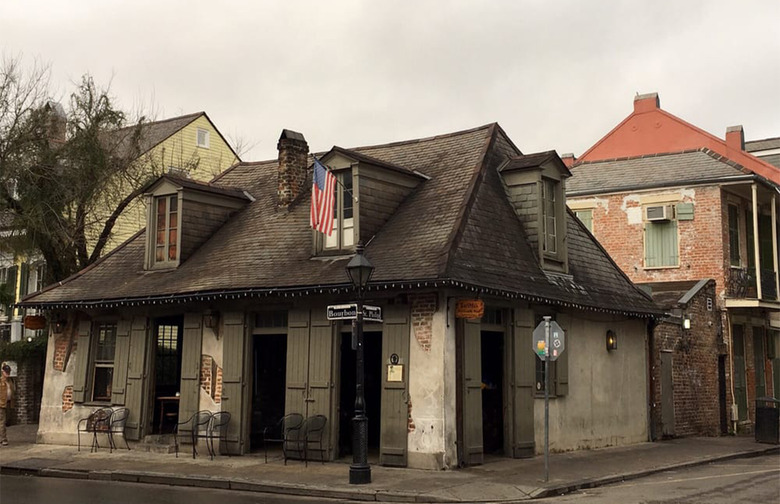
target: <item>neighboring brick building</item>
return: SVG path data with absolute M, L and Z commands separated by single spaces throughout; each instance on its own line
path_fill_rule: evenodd
M 730 429 L 751 430 L 756 397 L 780 394 L 780 363 L 775 352 L 780 336 L 780 279 L 778 275 L 778 215 L 780 207 L 780 169 L 746 152 L 742 126 L 728 128 L 724 141 L 662 110 L 656 93 L 635 97 L 633 112 L 578 159 L 564 157 L 573 175 L 567 186 L 568 203 L 632 281 L 644 283 L 715 280 L 715 306 L 721 311 L 723 372 Z M 656 339 L 670 338 L 668 326 L 662 324 L 657 327 Z M 675 402 L 682 396 L 692 391 L 676 389 Z M 677 418 L 675 423 L 680 427 L 687 422 Z M 718 369 L 710 369 L 705 374 L 711 377 Z M 676 434 L 684 434 L 686 429 L 676 429 Z M 754 148 L 766 147 L 766 141 Z
M 715 305 L 715 282 L 711 280 L 650 283 L 645 285 L 652 293 L 654 300 L 671 315 L 658 324 L 653 333 L 651 361 L 651 414 L 654 439 L 673 436 L 698 435 L 712 436 L 727 432 L 725 380 L 719 380 L 719 373 L 725 373 L 726 366 L 719 313 Z

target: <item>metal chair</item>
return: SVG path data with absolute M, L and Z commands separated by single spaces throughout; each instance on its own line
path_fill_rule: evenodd
M 300 430 L 304 420 L 302 415 L 297 413 L 292 413 L 284 416 L 276 422 L 274 426 L 267 427 L 263 429 L 263 445 L 265 457 L 265 464 L 267 461 L 268 443 L 279 443 L 282 447 L 283 456 L 285 465 L 288 458 L 288 448 L 294 447 L 295 443 L 299 436 Z
M 227 452 L 227 429 L 232 415 L 228 412 L 218 412 L 213 414 L 207 429 L 206 436 L 207 447 L 212 461 L 216 453 L 214 446 L 214 439 L 216 438 L 219 442 L 223 443 Z M 219 443 L 218 448 L 221 446 Z
M 114 439 L 115 434 L 120 434 L 126 445 L 127 450 L 130 450 L 125 434 L 125 428 L 129 412 L 129 408 L 118 408 L 113 411 L 109 419 L 108 432 L 110 452 L 117 448 Z
M 99 447 L 97 436 L 98 433 L 106 433 L 109 437 L 109 442 L 111 444 L 109 430 L 109 421 L 113 411 L 109 406 L 103 408 L 99 408 L 91 412 L 87 417 L 80 419 L 77 425 L 77 448 L 80 452 L 80 436 L 81 432 L 92 434 L 92 438 L 91 452 L 96 451 Z
M 309 456 L 307 455 L 312 451 L 320 451 L 321 462 L 324 464 L 327 448 L 323 446 L 324 429 L 327 421 L 326 415 L 316 415 L 306 419 L 303 427 L 304 437 L 304 453 L 305 465 L 307 465 Z
M 189 436 L 192 447 L 192 452 L 193 460 L 197 456 L 197 440 L 201 431 L 206 431 L 211 420 L 212 416 L 212 411 L 203 410 L 195 413 L 188 419 L 182 422 L 177 423 L 174 433 L 175 452 L 176 458 L 178 458 L 179 448 L 179 440 L 182 435 Z

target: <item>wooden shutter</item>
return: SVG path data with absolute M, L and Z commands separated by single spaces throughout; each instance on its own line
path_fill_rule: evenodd
M 326 450 L 330 450 L 331 433 L 335 433 L 335 426 L 334 417 L 337 411 L 334 401 L 333 360 L 334 338 L 334 330 L 333 323 L 326 318 L 326 312 L 325 307 L 315 308 L 311 315 L 311 325 L 308 360 L 309 365 L 308 378 L 308 389 L 306 393 L 307 410 L 307 417 L 319 414 L 325 415 L 327 419 L 323 440 L 323 446 Z M 325 458 L 329 458 L 331 451 L 325 452 Z
M 184 317 L 184 325 L 182 343 L 182 354 L 180 388 L 179 421 L 182 422 L 190 418 L 199 408 L 199 389 L 202 342 L 201 313 L 187 313 Z
M 91 326 L 91 322 L 87 320 L 79 320 L 78 331 L 77 356 L 75 362 L 73 392 L 73 401 L 76 403 L 81 403 L 85 401 L 86 395 L 86 388 L 89 381 L 87 376 L 89 368 L 89 364 L 91 348 L 90 340 Z
M 463 354 L 463 435 L 465 448 L 463 462 L 468 465 L 482 464 L 484 450 L 482 416 L 482 383 L 481 360 L 481 325 L 479 319 L 465 319 L 464 323 Z
M 410 340 L 409 305 L 391 305 L 384 308 L 384 317 L 382 340 L 382 360 L 383 366 L 380 372 L 382 376 L 380 453 L 380 464 L 384 465 L 404 467 L 407 465 L 408 431 L 408 416 L 409 350 Z M 390 357 L 394 354 L 399 357 L 398 364 L 403 366 L 402 381 L 387 381 L 388 375 L 386 366 L 390 364 Z
M 247 390 L 244 375 L 244 367 L 246 352 L 246 344 L 244 314 L 240 312 L 228 312 L 223 315 L 223 369 L 222 410 L 231 414 L 227 435 L 227 452 L 233 454 L 243 454 L 246 447 L 246 437 L 244 431 L 246 408 L 249 402 L 245 399 Z
M 112 386 L 111 403 L 118 405 L 125 405 L 125 401 L 127 378 L 127 370 L 129 358 L 131 323 L 129 320 L 119 320 L 117 324 L 114 359 L 114 364 Z
M 29 291 L 28 287 L 29 277 L 29 264 L 23 261 L 20 266 L 19 296 L 19 300 L 26 295 Z
M 677 203 L 675 211 L 676 219 L 680 221 L 689 220 L 694 220 L 694 207 L 693 203 Z
M 7 273 L 6 282 L 7 290 L 11 295 L 11 303 L 7 307 L 6 313 L 10 321 L 13 316 L 13 304 L 18 301 L 16 295 L 17 277 L 18 267 L 16 266 L 12 266 L 7 269 Z
M 285 414 L 296 413 L 306 416 L 308 403 L 305 402 L 308 384 L 309 327 L 309 310 L 295 309 L 288 312 L 287 362 Z
M 125 433 L 128 439 L 139 440 L 142 434 L 144 421 L 147 417 L 148 406 L 144 400 L 147 395 L 146 353 L 148 337 L 146 317 L 135 317 L 132 321 L 130 334 L 129 349 L 129 356 L 127 366 L 127 389 L 125 395 L 125 405 L 129 410 Z
M 512 379 L 513 425 L 514 429 L 512 457 L 517 458 L 534 457 L 535 447 L 534 414 L 534 392 L 536 364 L 537 356 L 533 353 L 532 335 L 534 328 L 534 320 L 533 311 L 526 309 L 515 309 L 512 333 L 513 370 Z
M 645 226 L 645 266 L 650 267 L 673 266 L 678 264 L 677 221 L 669 221 L 667 222 L 648 222 Z
M 568 395 L 569 383 L 569 356 L 571 353 L 570 345 L 571 341 L 570 334 L 571 336 L 571 317 L 567 314 L 557 314 L 556 321 L 565 332 L 565 350 L 560 354 L 555 362 L 554 371 L 550 380 L 553 384 L 553 390 L 551 390 L 551 395 L 558 396 L 564 396 Z M 551 365 L 551 372 L 553 372 L 553 368 Z

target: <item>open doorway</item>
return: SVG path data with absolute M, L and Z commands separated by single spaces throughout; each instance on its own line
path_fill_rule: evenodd
M 183 331 L 183 318 L 179 316 L 156 319 L 154 335 L 155 339 L 154 366 L 155 372 L 154 395 L 155 399 L 153 415 L 152 432 L 156 434 L 172 433 L 178 421 L 179 392 L 181 375 L 181 366 L 182 356 L 181 352 Z
M 382 355 L 382 331 L 364 331 L 364 361 L 366 414 L 368 418 L 368 447 L 370 451 L 377 452 L 379 448 L 381 428 Z M 351 332 L 341 332 L 340 363 L 339 437 L 338 446 L 339 458 L 352 454 L 352 439 L 354 410 L 356 393 L 356 352 L 351 347 Z
M 495 331 L 481 331 L 481 358 L 482 380 L 482 418 L 484 454 L 503 454 L 504 442 L 504 413 L 503 402 L 504 392 L 503 388 L 504 376 L 504 333 Z
M 264 334 L 253 336 L 252 355 L 252 384 L 250 450 L 258 450 L 262 448 L 262 435 L 263 429 L 274 426 L 285 414 L 286 373 L 287 353 L 287 334 Z

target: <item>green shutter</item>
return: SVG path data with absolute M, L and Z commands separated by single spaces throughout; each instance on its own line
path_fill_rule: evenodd
M 293 309 L 288 312 L 287 361 L 285 414 L 296 413 L 306 415 L 307 401 L 306 403 L 308 385 L 309 335 L 309 309 Z
M 131 324 L 129 320 L 120 320 L 117 324 L 117 329 L 115 345 L 114 364 L 111 400 L 112 404 L 125 405 L 125 392 L 127 381 L 127 370 L 129 357 L 130 339 L 130 332 Z
M 550 381 L 554 381 L 554 389 L 550 392 L 557 396 L 564 396 L 568 395 L 569 379 L 568 371 L 569 367 L 568 362 L 568 357 L 571 352 L 570 347 L 570 337 L 571 317 L 566 314 L 557 314 L 556 321 L 565 332 L 565 350 L 560 354 L 555 362 L 555 369 Z
M 180 389 L 179 422 L 187 420 L 199 409 L 201 353 L 202 341 L 201 313 L 187 313 L 184 317 L 184 328 L 183 333 Z
M 676 216 L 677 220 L 682 221 L 694 220 L 694 207 L 693 203 L 680 203 L 676 205 Z
M 534 395 L 536 355 L 533 351 L 532 336 L 534 328 L 534 322 L 533 311 L 526 309 L 514 309 L 514 323 L 512 332 L 513 370 L 513 411 L 514 433 L 512 456 L 516 458 L 522 458 L 533 457 L 535 449 L 534 414 Z
M 678 266 L 677 224 L 677 221 L 667 221 L 665 222 L 648 222 L 645 226 L 645 267 L 653 267 Z
M 29 275 L 29 264 L 23 261 L 20 266 L 19 296 L 19 299 L 23 298 L 29 291 L 28 287 Z
M 11 302 L 8 306 L 6 312 L 9 319 L 13 317 L 13 304 L 19 300 L 16 295 L 17 277 L 18 267 L 14 265 L 8 268 L 7 273 L 7 279 L 6 283 L 7 287 L 7 291 L 11 294 Z
M 226 312 L 223 317 L 223 371 L 222 410 L 231 414 L 227 435 L 227 446 L 223 446 L 222 452 L 233 454 L 242 454 L 245 450 L 244 420 L 246 409 L 248 405 L 244 368 L 246 343 L 244 317 L 243 312 Z
M 382 340 L 383 367 L 380 373 L 382 378 L 381 413 L 380 464 L 385 465 L 403 467 L 407 465 L 408 432 L 408 395 L 407 391 L 409 379 L 410 309 L 409 305 L 403 304 L 397 304 L 384 307 L 384 318 Z M 399 358 L 398 362 L 402 367 L 402 381 L 387 381 L 388 375 L 385 366 L 391 365 L 390 356 L 396 354 Z
M 127 369 L 127 381 L 125 397 L 125 406 L 130 410 L 126 425 L 126 434 L 128 439 L 139 440 L 143 431 L 143 420 L 148 418 L 147 409 L 155 406 L 146 404 L 147 392 L 146 356 L 148 339 L 147 330 L 147 317 L 134 317 L 132 323 L 129 346 L 129 355 Z
M 78 341 L 74 372 L 73 395 L 73 401 L 76 403 L 84 403 L 86 396 L 86 389 L 88 381 L 87 375 L 89 367 L 88 365 L 90 357 L 90 340 L 91 322 L 87 320 L 80 320 L 78 327 Z
M 481 325 L 479 319 L 461 319 L 463 335 L 463 402 L 462 406 L 464 451 L 462 462 L 468 465 L 482 464 L 484 459 L 483 427 L 482 418 L 482 383 L 481 360 Z

